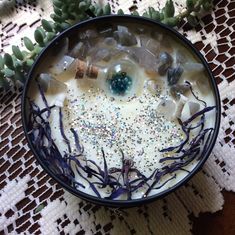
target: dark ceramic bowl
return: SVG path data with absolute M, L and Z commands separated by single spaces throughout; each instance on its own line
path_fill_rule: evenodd
M 221 110 L 219 92 L 214 78 L 206 61 L 197 49 L 182 35 L 173 29 L 165 25 L 146 18 L 131 16 L 104 16 L 79 23 L 66 30 L 58 36 L 43 50 L 36 60 L 28 76 L 28 78 L 24 88 L 22 100 L 22 115 L 24 132 L 30 147 L 39 163 L 48 174 L 65 189 L 78 197 L 97 204 L 113 207 L 129 207 L 138 206 L 155 200 L 161 198 L 174 191 L 189 180 L 192 176 L 196 174 L 206 161 L 211 152 L 216 140 L 219 130 Z M 155 195 L 140 199 L 126 200 L 112 200 L 104 199 L 89 195 L 83 192 L 77 190 L 57 177 L 48 167 L 43 160 L 38 152 L 36 151 L 28 133 L 30 128 L 27 125 L 28 115 L 27 94 L 34 79 L 43 63 L 49 52 L 57 51 L 58 44 L 63 38 L 67 37 L 73 39 L 74 35 L 77 35 L 80 30 L 90 26 L 98 27 L 100 25 L 111 23 L 110 22 L 119 24 L 123 22 L 126 23 L 137 23 L 140 25 L 149 25 L 153 29 L 165 31 L 169 36 L 175 38 L 180 41 L 187 47 L 204 66 L 212 87 L 215 99 L 216 109 L 215 125 L 213 135 L 210 140 L 208 149 L 196 166 L 185 178 L 167 190 Z

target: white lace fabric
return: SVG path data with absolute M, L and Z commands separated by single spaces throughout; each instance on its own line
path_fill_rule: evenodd
M 0 93 L 0 234 L 92 234 L 110 234 L 114 235 L 127 234 L 150 235 L 148 234 L 171 235 L 177 234 L 186 235 L 191 234 L 192 224 L 188 216 L 193 213 L 196 217 L 201 212 L 215 212 L 222 209 L 224 201 L 221 191 L 224 189 L 230 191 L 235 191 L 235 91 L 235 82 L 234 78 L 235 70 L 235 62 L 234 58 L 235 50 L 235 0 L 217 0 L 212 13 L 203 17 L 197 29 L 192 29 L 185 24 L 178 30 L 192 41 L 208 61 L 219 87 L 222 105 L 222 116 L 220 132 L 213 151 L 201 171 L 194 176 L 189 182 L 163 199 L 159 200 L 147 205 L 122 211 L 102 207 L 88 203 L 66 192 L 43 171 L 30 151 L 23 132 L 20 112 L 21 90 L 12 90 L 6 93 Z M 10 7 L 0 15 L 0 52 L 11 52 L 11 45 L 22 45 L 22 37 L 26 35 L 33 38 L 33 29 L 40 25 L 41 17 L 48 19 L 52 10 L 51 1 L 37 1 L 37 3 L 28 4 L 22 0 L 16 2 L 13 9 Z M 121 7 L 127 14 L 133 5 L 137 7 L 139 12 L 143 12 L 149 5 L 161 9 L 166 1 L 142 0 L 131 1 L 123 0 L 114 0 L 110 2 L 114 13 Z M 184 9 L 185 0 L 177 1 L 176 13 Z M 105 1 L 99 1 L 101 5 Z

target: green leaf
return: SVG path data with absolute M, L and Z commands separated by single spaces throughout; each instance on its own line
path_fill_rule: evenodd
M 124 15 L 124 11 L 121 9 L 119 9 L 117 13 L 119 15 Z
M 174 16 L 175 12 L 174 4 L 172 0 L 167 0 L 165 5 L 164 14 L 165 18 L 169 18 Z
M 61 17 L 63 21 L 62 23 L 65 23 L 63 22 L 69 19 L 69 14 L 67 13 L 63 13 Z
M 166 18 L 161 22 L 163 23 L 172 27 L 173 27 L 177 26 L 179 22 L 178 18 L 174 17 L 168 17 L 170 18 Z
M 98 16 L 102 16 L 103 14 L 103 9 L 101 8 L 97 8 L 96 11 L 96 15 Z
M 140 16 L 139 15 L 138 11 L 134 11 L 133 10 L 132 15 L 136 16 Z
M 149 14 L 146 12 L 144 12 L 142 16 L 148 18 L 150 18 Z
M 62 21 L 61 17 L 60 17 L 55 14 L 51 14 L 50 17 L 56 22 L 61 23 Z
M 52 32 L 48 32 L 46 38 L 46 42 L 50 42 L 56 35 L 56 34 Z
M 8 90 L 10 86 L 10 85 L 6 78 L 5 78 L 1 76 L 0 77 L 0 88 L 4 88 L 4 90 Z
M 14 70 L 8 69 L 10 68 L 6 68 L 3 70 L 5 77 L 10 78 L 12 78 L 15 74 Z
M 34 36 L 37 43 L 41 46 L 42 45 L 43 47 L 44 43 L 44 37 L 42 33 L 39 29 L 36 29 L 34 33 Z
M 62 1 L 57 0 L 53 0 L 53 5 L 59 8 L 63 5 Z
M 209 11 L 213 8 L 213 4 L 210 2 L 204 2 L 202 6 L 204 7 L 202 8 L 206 11 Z
M 111 13 L 111 7 L 109 3 L 105 5 L 103 11 L 104 11 L 104 15 L 110 15 Z
M 36 54 L 40 54 L 40 53 L 42 50 L 44 48 L 37 45 L 36 47 L 35 45 L 35 52 Z
M 76 10 L 76 4 L 72 3 L 69 5 L 68 12 L 70 12 L 74 11 L 75 8 Z
M 27 37 L 24 37 L 23 39 L 25 47 L 30 51 L 33 51 L 34 49 L 34 45 L 31 40 Z
M 24 74 L 21 72 L 17 70 L 15 72 L 15 80 L 17 80 L 23 83 L 24 83 L 26 79 Z
M 194 16 L 190 14 L 191 15 L 187 16 L 187 20 L 189 24 L 193 27 L 197 26 L 199 22 L 197 18 Z
M 28 68 L 32 67 L 32 66 L 34 62 L 34 60 L 30 59 L 26 61 L 26 66 L 30 67 Z
M 161 22 L 164 18 L 164 13 L 162 11 L 160 14 L 160 20 Z
M 3 69 L 4 69 L 4 67 L 5 63 L 3 58 L 0 54 L 0 70 Z
M 18 46 L 13 45 L 12 47 L 12 51 L 16 58 L 20 60 L 23 60 L 24 58 L 24 57 Z
M 16 60 L 15 62 L 14 60 L 14 65 L 15 69 L 19 69 L 18 70 L 22 68 L 22 63 L 23 65 L 22 61 Z
M 10 69 L 14 70 L 14 67 L 13 60 L 11 55 L 7 53 L 5 53 L 4 58 L 5 65 Z
M 62 25 L 61 26 L 63 30 L 64 30 L 70 27 L 71 25 L 69 23 L 65 22 L 60 24 Z
M 60 8 L 54 7 L 54 12 L 56 16 L 60 17 L 62 14 L 62 10 Z
M 87 8 L 89 8 L 92 4 L 91 0 L 86 0 Z
M 96 9 L 94 5 L 92 5 L 88 8 L 94 13 Z
M 80 2 L 79 4 L 79 8 L 81 11 L 85 11 L 87 8 L 87 3 L 83 1 L 84 2 Z
M 61 26 L 61 23 L 55 23 L 54 27 L 55 27 L 56 32 L 60 32 L 64 30 L 63 29 Z
M 63 13 L 68 13 L 68 11 L 70 3 L 68 5 L 64 5 L 61 9 L 63 15 Z M 70 2 L 71 2 L 71 1 L 70 0 Z
M 152 13 L 152 19 L 155 19 L 153 20 L 159 21 L 160 19 L 160 12 L 159 11 L 155 11 L 153 12 Z
M 192 10 L 194 7 L 194 3 L 195 5 L 194 0 L 187 0 L 186 3 L 186 5 L 188 10 Z
M 46 34 L 45 30 L 41 27 L 37 27 L 37 30 L 39 30 L 43 36 L 44 38 L 46 35 Z
M 44 204 L 40 204 L 35 210 L 34 212 L 37 213 L 41 211 L 45 206 Z
M 42 27 L 48 32 L 53 32 L 53 28 L 50 22 L 44 19 L 42 19 L 41 23 L 42 21 Z

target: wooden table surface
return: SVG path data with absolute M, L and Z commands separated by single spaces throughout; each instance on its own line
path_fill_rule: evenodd
M 200 214 L 198 218 L 191 216 L 191 218 L 193 221 L 193 235 L 235 235 L 235 193 L 231 192 L 227 192 L 223 191 L 225 202 L 223 209 L 223 210 L 217 212 L 212 214 L 210 213 L 204 213 Z

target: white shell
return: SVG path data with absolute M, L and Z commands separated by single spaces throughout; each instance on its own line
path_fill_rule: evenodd
M 200 104 L 192 101 L 188 101 L 184 106 L 181 113 L 181 119 L 183 122 L 190 118 L 193 115 L 200 110 Z
M 157 110 L 155 111 L 161 115 L 165 116 L 166 119 L 171 120 L 175 118 L 175 115 L 176 105 L 175 101 L 167 99 L 161 101 L 158 103 Z
M 176 118 L 180 118 L 181 116 L 182 110 L 185 104 L 188 100 L 189 99 L 185 96 L 181 94 L 180 93 L 180 98 L 177 104 L 176 110 L 175 112 L 175 116 Z

